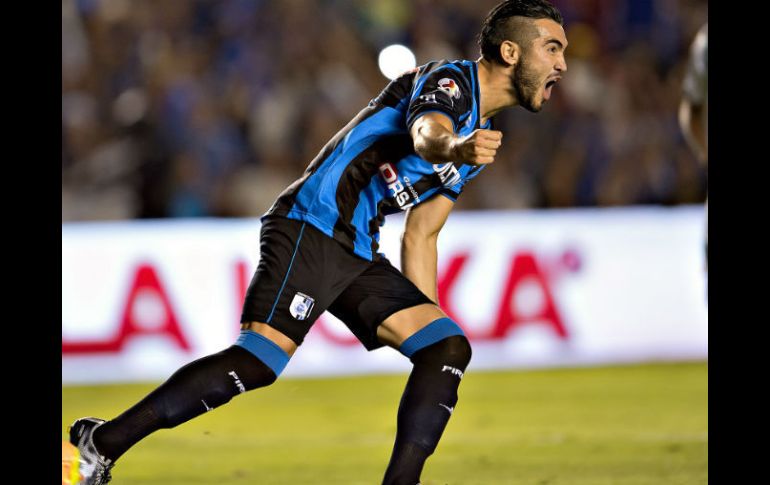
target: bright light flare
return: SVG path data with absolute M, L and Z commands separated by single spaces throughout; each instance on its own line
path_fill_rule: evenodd
M 378 64 L 381 71 L 388 79 L 394 79 L 406 71 L 416 67 L 416 58 L 414 54 L 408 47 L 398 44 L 394 44 L 384 48 L 380 53 L 378 59 Z

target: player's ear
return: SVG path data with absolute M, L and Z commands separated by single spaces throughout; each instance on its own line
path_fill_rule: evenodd
M 511 40 L 506 40 L 501 43 L 500 48 L 500 54 L 503 61 L 508 65 L 512 66 L 518 63 L 520 58 L 521 53 L 521 49 L 519 45 Z

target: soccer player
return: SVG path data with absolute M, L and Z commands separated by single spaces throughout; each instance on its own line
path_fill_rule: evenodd
M 494 161 L 503 135 L 492 128 L 492 117 L 506 107 L 520 106 L 533 112 L 540 111 L 567 68 L 564 53 L 567 43 L 560 12 L 545 0 L 508 0 L 496 6 L 485 19 L 479 38 L 481 56 L 478 60 L 432 61 L 396 78 L 325 145 L 300 178 L 286 189 L 262 218 L 260 259 L 243 304 L 241 335 L 231 347 L 188 364 L 135 405 L 110 421 L 83 417 L 70 426 L 70 440 L 81 450 L 81 472 L 89 485 L 108 483 L 114 462 L 140 440 L 158 429 L 172 428 L 230 401 L 236 395 L 274 383 L 318 316 L 327 310 L 344 322 L 368 350 L 390 345 L 414 363 L 398 409 L 395 443 L 382 483 L 417 485 L 426 459 L 433 453 L 458 400 L 457 390 L 471 357 L 471 347 L 461 328 L 444 314 L 437 303 L 437 237 L 463 187 Z M 401 256 L 401 273 L 378 251 L 379 229 L 386 215 L 406 210 Z
M 686 141 L 696 157 L 704 166 L 708 167 L 708 22 L 700 28 L 691 45 L 687 67 L 683 83 L 683 93 L 679 108 L 679 122 Z M 706 216 L 705 239 L 705 264 L 706 278 L 708 275 L 708 215 L 706 202 L 705 206 Z

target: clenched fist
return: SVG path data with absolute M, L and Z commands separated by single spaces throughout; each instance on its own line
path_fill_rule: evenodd
M 498 149 L 501 145 L 502 132 L 497 130 L 477 129 L 468 135 L 457 139 L 453 142 L 452 151 L 457 161 L 479 165 L 492 163 Z

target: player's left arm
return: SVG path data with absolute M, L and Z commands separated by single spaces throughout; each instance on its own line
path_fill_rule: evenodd
M 408 278 L 427 296 L 438 304 L 437 287 L 437 245 L 438 235 L 454 205 L 453 201 L 446 197 L 436 196 L 426 201 L 409 209 L 406 215 L 404 231 L 401 238 L 401 268 L 404 275 Z

